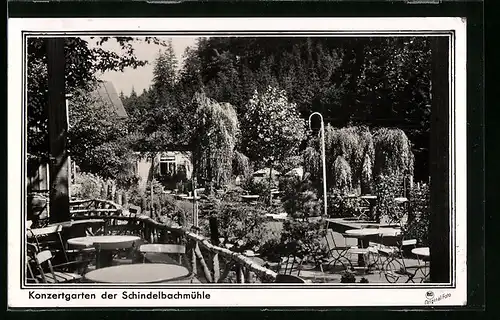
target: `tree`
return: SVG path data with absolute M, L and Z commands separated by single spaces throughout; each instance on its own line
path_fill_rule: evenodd
M 147 62 L 136 57 L 133 45 L 134 42 L 141 41 L 163 45 L 163 41 L 150 37 L 140 39 L 129 37 L 100 37 L 96 38 L 92 37 L 88 40 L 76 37 L 66 37 L 64 47 L 66 56 L 65 69 L 66 94 L 73 94 L 78 90 L 91 88 L 95 82 L 97 72 L 114 71 L 122 71 L 126 68 L 130 67 L 134 68 L 144 66 Z M 27 125 L 29 137 L 27 147 L 29 154 L 44 158 L 48 157 L 47 117 L 45 107 L 47 105 L 48 91 L 47 66 L 47 51 L 44 38 L 29 38 L 27 42 L 27 111 L 28 121 Z M 118 43 L 121 49 L 120 53 L 106 50 L 101 47 L 102 44 L 113 39 Z
M 129 184 L 133 179 L 134 175 L 132 166 L 133 162 L 133 156 L 130 150 L 126 139 L 127 133 L 125 124 L 126 120 L 121 119 L 109 112 L 110 106 L 87 91 L 79 91 L 71 98 L 69 111 L 70 127 L 68 131 L 69 141 L 69 148 L 72 160 L 76 162 L 82 171 L 96 174 L 104 178 L 111 178 L 115 179 L 122 184 Z
M 233 168 L 233 161 L 235 157 L 235 148 L 239 135 L 239 124 L 234 107 L 226 103 L 219 103 L 205 96 L 205 93 L 196 93 L 193 99 L 193 103 L 196 111 L 194 118 L 196 127 L 192 135 L 192 141 L 191 145 L 195 146 L 194 156 L 196 163 L 193 164 L 197 171 L 196 173 L 200 179 L 214 186 L 219 187 L 228 183 L 232 176 Z
M 249 101 L 246 107 L 246 111 L 242 123 L 242 145 L 245 151 L 244 152 L 253 161 L 261 165 L 267 165 L 271 166 L 282 161 L 286 158 L 297 154 L 300 144 L 305 137 L 305 121 L 301 119 L 294 103 L 290 103 L 285 92 L 276 88 L 269 87 L 262 93 L 255 92 L 253 97 Z

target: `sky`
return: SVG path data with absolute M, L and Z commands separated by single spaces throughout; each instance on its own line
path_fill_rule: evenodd
M 163 50 L 164 47 L 153 44 L 147 44 L 143 42 L 134 42 L 135 53 L 138 59 L 143 60 L 147 60 L 149 63 L 143 67 L 140 67 L 136 69 L 127 68 L 122 72 L 106 72 L 97 76 L 102 80 L 109 81 L 113 83 L 118 93 L 123 92 L 125 96 L 129 96 L 133 88 L 139 94 L 145 89 L 150 87 L 153 77 L 153 64 L 158 54 L 159 50 Z M 179 66 L 182 62 L 182 56 L 186 48 L 195 45 L 196 37 L 178 37 L 168 38 L 164 37 L 160 40 L 166 40 L 171 39 L 173 48 L 179 64 Z M 116 52 L 121 52 L 118 43 L 115 41 L 110 40 L 101 46 L 107 50 L 112 50 Z M 89 43 L 93 43 L 91 39 Z

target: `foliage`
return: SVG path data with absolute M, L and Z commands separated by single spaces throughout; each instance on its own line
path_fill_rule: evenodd
M 194 165 L 197 169 L 196 174 L 201 181 L 211 182 L 215 187 L 219 187 L 229 182 L 232 176 L 232 168 L 234 152 L 239 133 L 239 123 L 234 109 L 230 104 L 224 103 L 219 103 L 209 98 L 203 93 L 196 93 L 193 99 L 196 111 L 195 116 L 196 129 L 193 135 L 193 144 L 196 148 L 194 153 L 196 161 Z
M 244 114 L 246 102 L 251 98 L 255 90 L 261 92 L 271 85 L 284 89 L 291 102 L 296 103 L 299 112 L 303 118 L 307 118 L 311 112 L 318 111 L 336 127 L 346 126 L 350 123 L 361 123 L 371 127 L 399 126 L 404 128 L 405 132 L 415 144 L 415 149 L 419 158 L 419 180 L 426 180 L 428 175 L 426 160 L 428 156 L 428 141 L 430 114 L 430 49 L 428 39 L 420 37 L 372 37 L 354 38 L 290 37 L 276 38 L 271 42 L 261 37 L 212 37 L 200 39 L 195 47 L 188 49 L 180 80 L 187 92 L 194 92 L 203 87 L 209 96 L 218 101 L 226 101 L 234 105 L 240 116 Z
M 375 152 L 374 167 L 374 176 L 396 174 L 413 175 L 414 156 L 413 155 L 411 143 L 405 133 L 400 129 L 379 128 L 374 135 Z
M 359 282 L 360 283 L 369 283 L 368 279 L 364 278 L 365 277 L 362 277 Z
M 352 175 L 351 168 L 348 162 L 342 156 L 338 156 L 333 164 L 333 175 L 335 183 L 334 187 L 340 190 L 345 194 L 351 190 L 352 186 Z
M 357 198 L 346 197 L 342 190 L 334 189 L 330 192 L 330 196 L 328 199 L 328 212 L 330 216 L 337 217 L 352 217 L 358 214 L 358 209 L 360 204 L 360 200 L 356 197 Z
M 407 237 L 410 239 L 417 239 L 419 246 L 429 246 L 429 238 L 430 208 L 430 194 L 428 185 L 425 184 L 419 187 L 415 186 L 410 190 L 408 200 L 409 198 L 409 207 L 408 212 L 409 216 L 408 221 L 408 228 Z
M 252 171 L 252 167 L 250 161 L 248 157 L 242 153 L 236 150 L 235 149 L 233 156 L 233 173 L 236 175 L 240 175 L 244 177 L 249 177 Z
M 102 185 L 99 183 L 102 181 L 99 177 L 95 175 L 90 173 L 81 172 L 74 175 L 75 176 L 74 184 L 71 185 L 71 196 L 78 199 L 99 199 L 101 196 L 101 189 Z
M 350 271 L 344 271 L 341 276 L 341 283 L 355 283 L 356 281 L 356 279 L 354 273 Z
M 273 237 L 273 233 L 265 225 L 266 221 L 265 214 L 267 211 L 264 207 L 234 202 L 223 201 L 216 199 L 212 199 L 211 206 L 204 209 L 203 215 L 215 217 L 218 222 L 218 229 L 220 237 L 225 238 L 225 242 L 234 245 L 231 250 L 241 252 L 248 249 L 255 251 L 259 251 L 261 247 Z
M 324 240 L 327 231 L 323 220 L 312 221 L 302 220 L 288 220 L 284 222 L 281 238 L 281 250 L 282 254 L 293 255 L 300 258 L 305 258 L 312 259 L 316 266 L 320 265 L 328 255 L 328 249 Z
M 127 132 L 124 124 L 124 120 L 109 112 L 111 107 L 91 93 L 84 91 L 78 91 L 70 101 L 69 116 L 70 124 L 68 132 L 69 142 L 69 148 L 72 160 L 76 162 L 82 171 L 97 174 L 104 178 L 112 178 L 118 182 L 121 186 L 127 186 L 134 182 L 134 169 L 133 164 L 134 156 L 129 149 L 126 137 Z
M 278 185 L 276 185 L 274 179 L 270 187 L 268 179 L 256 178 L 252 176 L 251 176 L 244 180 L 241 187 L 251 195 L 259 195 L 261 200 L 266 197 L 268 197 L 271 191 L 271 187 L 272 188 Z
M 377 197 L 377 213 L 380 219 L 386 219 L 388 223 L 393 224 L 404 225 L 405 210 L 403 210 L 403 206 L 399 204 L 394 199 L 401 196 L 403 192 L 402 177 L 398 175 L 383 176 L 383 175 L 377 178 L 375 185 L 375 194 Z
M 295 104 L 289 102 L 285 91 L 269 86 L 266 90 L 260 93 L 256 91 L 246 106 L 242 122 L 242 143 L 244 152 L 248 155 L 253 162 L 266 166 L 271 165 L 276 162 L 279 163 L 288 157 L 296 154 L 301 143 L 305 136 L 305 123 L 300 117 Z
M 288 213 L 288 215 L 295 219 L 306 219 L 309 217 L 313 217 L 320 216 L 322 212 L 322 201 L 318 200 L 317 196 L 306 173 L 302 179 L 296 176 L 286 176 L 280 179 L 280 183 L 279 188 L 282 192 L 282 202 L 284 210 Z
M 134 68 L 145 65 L 147 61 L 141 60 L 136 57 L 133 45 L 134 42 L 145 42 L 163 45 L 162 41 L 155 38 L 147 37 L 140 39 L 129 37 L 103 37 L 86 39 L 75 37 L 68 37 L 64 39 L 65 61 L 65 85 L 67 94 L 73 94 L 78 90 L 87 89 L 96 82 L 96 72 L 115 71 L 122 71 L 128 67 Z M 48 102 L 47 55 L 46 38 L 28 38 L 27 43 L 27 112 L 28 120 L 27 125 L 29 138 L 27 147 L 30 154 L 47 158 L 49 148 L 48 147 L 47 115 L 45 108 Z M 112 38 L 118 44 L 121 52 L 117 52 L 105 50 L 102 46 L 105 42 L 110 42 Z

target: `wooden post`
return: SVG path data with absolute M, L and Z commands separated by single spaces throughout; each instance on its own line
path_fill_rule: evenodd
M 196 183 L 196 177 L 193 177 L 192 181 L 193 195 L 193 226 L 198 227 L 198 206 L 197 202 Z
M 429 226 L 430 260 L 430 278 L 432 283 L 446 283 L 450 281 L 450 234 L 449 171 L 449 133 L 450 110 L 449 103 L 449 41 L 448 37 L 431 37 L 431 44 L 431 75 L 432 85 L 431 90 L 432 98 L 430 156 L 430 171 L 432 178 L 430 182 L 430 202 L 431 214 Z
M 210 230 L 211 242 L 213 245 L 218 246 L 219 244 L 219 240 L 218 223 L 217 218 L 214 216 L 213 216 L 209 218 L 209 226 Z
M 213 256 L 212 260 L 213 268 L 213 279 L 214 283 L 217 283 L 219 281 L 220 277 L 220 269 L 218 253 L 215 253 Z
M 48 88 L 48 102 L 47 106 L 48 126 L 50 150 L 50 179 L 51 183 L 50 194 L 50 220 L 54 222 L 68 221 L 70 217 L 69 204 L 69 169 L 67 143 L 67 132 L 68 128 L 66 107 L 65 90 L 65 65 L 64 38 L 49 38 L 46 40 L 47 56 Z

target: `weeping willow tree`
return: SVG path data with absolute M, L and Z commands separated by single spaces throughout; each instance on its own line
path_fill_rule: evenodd
M 375 176 L 408 175 L 413 175 L 414 165 L 414 156 L 412 152 L 410 141 L 404 132 L 400 129 L 381 128 L 375 132 L 374 137 L 375 154 L 373 171 Z
M 252 167 L 250 161 L 248 157 L 242 153 L 236 150 L 235 150 L 233 154 L 233 173 L 236 175 L 240 175 L 246 178 L 247 177 L 252 173 Z
M 334 185 L 336 189 L 341 191 L 344 194 L 349 192 L 352 188 L 352 172 L 351 167 L 347 161 L 345 160 L 343 156 L 338 156 L 333 163 L 333 176 L 335 185 Z
M 196 93 L 193 99 L 195 106 L 195 122 L 194 143 L 195 147 L 194 154 L 196 175 L 201 180 L 215 187 L 219 187 L 228 183 L 232 176 L 233 160 L 235 151 L 235 147 L 239 134 L 239 125 L 236 112 L 233 106 L 227 103 L 219 103 L 209 98 L 203 93 Z

